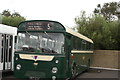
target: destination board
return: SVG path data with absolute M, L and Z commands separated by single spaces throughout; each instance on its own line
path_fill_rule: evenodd
M 57 22 L 53 21 L 42 21 L 38 20 L 40 21 L 26 21 L 20 24 L 18 28 L 20 30 L 34 31 L 47 30 L 64 30 L 64 29 L 63 25 Z

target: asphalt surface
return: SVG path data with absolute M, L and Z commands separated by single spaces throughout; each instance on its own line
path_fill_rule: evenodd
M 78 75 L 74 80 L 120 80 L 120 71 L 116 70 L 109 70 L 95 69 L 92 69 L 88 70 L 88 71 Z
M 120 71 L 116 70 L 109 70 L 95 69 L 91 69 L 89 70 L 84 72 L 75 77 L 73 80 L 120 80 Z M 27 80 L 25 79 L 16 79 L 12 76 L 8 76 L 2 79 L 3 80 Z

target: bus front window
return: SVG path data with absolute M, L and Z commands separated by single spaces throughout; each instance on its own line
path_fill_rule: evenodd
M 61 54 L 64 50 L 64 35 L 61 33 L 45 33 L 47 32 L 41 33 L 31 33 L 25 32 L 27 33 L 18 33 L 18 40 L 17 47 L 17 51 L 24 51 L 31 52 L 46 53 L 52 53 Z

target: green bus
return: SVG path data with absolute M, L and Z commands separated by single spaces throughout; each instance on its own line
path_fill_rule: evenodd
M 19 24 L 18 29 L 17 39 L 15 55 L 14 56 L 14 73 L 15 77 L 20 78 L 40 79 L 40 78 L 56 80 L 60 79 L 68 79 L 73 77 L 89 68 L 90 64 L 92 60 L 93 50 L 93 41 L 85 36 L 82 35 L 67 27 L 56 21 L 46 20 L 32 20 L 28 21 L 25 21 Z

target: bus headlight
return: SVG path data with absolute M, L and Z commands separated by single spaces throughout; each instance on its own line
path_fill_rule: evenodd
M 21 65 L 19 64 L 17 64 L 16 69 L 19 70 L 21 69 Z
M 55 63 L 59 63 L 59 60 L 56 60 Z
M 15 59 L 18 60 L 18 58 Z
M 52 80 L 56 80 L 56 76 L 52 76 Z
M 58 70 L 57 67 L 53 67 L 52 69 L 52 73 L 57 73 Z

